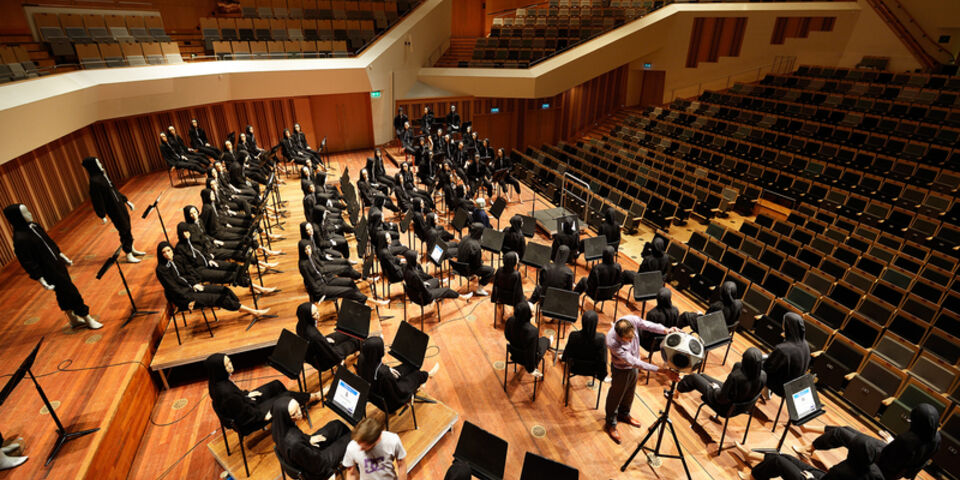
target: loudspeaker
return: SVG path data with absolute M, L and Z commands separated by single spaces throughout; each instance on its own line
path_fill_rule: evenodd
M 681 372 L 688 371 L 693 371 L 698 368 L 704 357 L 704 348 L 702 342 L 697 338 L 684 332 L 676 332 L 670 334 L 665 337 L 661 344 L 660 351 L 664 362 L 668 368 Z

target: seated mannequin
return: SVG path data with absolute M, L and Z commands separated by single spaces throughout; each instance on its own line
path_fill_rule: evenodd
M 287 396 L 282 396 L 273 403 L 271 410 L 272 422 L 272 435 L 277 453 L 284 461 L 302 472 L 302 478 L 306 480 L 326 480 L 334 475 L 350 441 L 350 430 L 341 420 L 332 420 L 311 435 L 304 434 L 294 422 L 302 418 L 302 410 L 298 401 Z
M 468 265 L 470 272 L 478 277 L 478 287 L 474 294 L 480 296 L 484 296 L 489 295 L 482 287 L 491 281 L 495 273 L 491 267 L 483 264 L 483 254 L 480 243 L 480 239 L 483 231 L 483 224 L 475 223 L 470 226 L 470 232 L 468 237 L 463 239 L 459 245 L 458 250 L 457 261 Z
M 435 375 L 439 367 L 439 362 L 428 372 L 421 371 L 413 365 L 401 364 L 395 367 L 390 367 L 383 363 L 384 351 L 384 345 L 382 337 L 370 337 L 365 340 L 361 348 L 361 352 L 356 365 L 356 369 L 359 376 L 371 384 L 371 393 L 375 393 L 384 399 L 387 410 L 392 411 L 407 403 L 429 378 Z
M 764 454 L 751 451 L 738 442 L 736 448 L 747 464 L 751 466 L 750 476 L 738 471 L 739 476 L 743 479 L 766 480 L 777 478 L 785 480 L 884 480 L 883 475 L 875 464 L 876 452 L 868 447 L 863 441 L 852 444 L 848 449 L 846 459 L 832 467 L 826 472 L 811 466 L 792 456 L 775 453 Z
M 609 245 L 603 248 L 601 262 L 592 267 L 588 276 L 584 278 L 581 278 L 574 289 L 579 294 L 586 293 L 594 299 L 597 295 L 598 288 L 612 286 L 621 282 L 622 273 L 620 264 L 615 261 L 615 249 Z
M 757 396 L 765 385 L 766 375 L 761 369 L 762 361 L 762 353 L 757 348 L 751 347 L 744 352 L 741 362 L 736 363 L 722 385 L 718 380 L 704 374 L 694 374 L 686 375 L 679 383 L 676 390 L 678 394 L 697 390 L 702 396 L 703 401 L 715 411 L 725 413 L 732 404 L 746 402 Z
M 566 290 L 573 290 L 574 274 L 567 264 L 567 261 L 570 250 L 566 245 L 561 245 L 556 251 L 552 262 L 543 269 L 539 276 L 538 283 L 530 299 L 531 302 L 536 303 L 540 302 L 545 294 L 547 289 L 551 287 Z
M 565 346 L 561 360 L 570 364 L 570 372 L 579 375 L 591 376 L 597 379 L 604 379 L 607 375 L 607 352 L 604 334 L 597 332 L 598 320 L 598 313 L 593 310 L 587 310 L 581 317 L 582 328 L 571 333 Z
M 413 250 L 409 250 L 403 254 L 406 262 L 402 272 L 405 291 L 408 298 L 415 303 L 421 305 L 426 305 L 440 298 L 468 300 L 473 294 L 461 295 L 451 288 L 441 286 L 440 281 L 424 272 L 419 264 L 419 253 Z
M 299 305 L 296 312 L 298 320 L 296 327 L 296 334 L 309 342 L 305 361 L 321 372 L 325 371 L 335 366 L 339 366 L 348 356 L 358 351 L 361 345 L 361 341 L 337 331 L 325 336 L 317 329 L 317 323 L 320 319 L 319 308 L 308 301 Z
M 526 240 L 522 230 L 522 217 L 519 215 L 513 215 L 509 221 L 509 226 L 504 229 L 504 241 L 502 251 L 503 255 L 509 252 L 516 252 L 519 258 L 523 258 L 525 252 Z
M 513 315 L 507 320 L 504 329 L 504 333 L 509 345 L 516 350 L 520 358 L 513 357 L 513 360 L 521 364 L 527 372 L 536 377 L 544 376 L 537 367 L 552 342 L 552 337 L 539 337 L 537 327 L 529 322 L 532 316 L 530 303 L 524 300 L 517 303 L 514 307 Z
M 672 259 L 664 250 L 663 240 L 657 237 L 650 243 L 651 247 L 651 253 L 643 257 L 637 272 L 629 271 L 624 271 L 624 284 L 633 285 L 637 274 L 642 272 L 659 271 L 663 274 L 666 279 L 671 267 Z
M 526 300 L 522 286 L 522 279 L 520 273 L 517 269 L 519 258 L 516 252 L 507 252 L 503 257 L 503 264 L 497 271 L 494 277 L 491 299 L 492 303 L 497 303 L 505 305 L 516 305 L 518 302 Z
M 784 392 L 784 384 L 804 374 L 809 366 L 811 358 L 809 346 L 805 339 L 805 325 L 801 316 L 791 312 L 784 315 L 783 322 L 784 341 L 776 346 L 763 362 L 763 369 L 767 375 L 767 388 L 772 392 L 783 398 Z
M 157 278 L 161 284 L 168 299 L 180 310 L 192 310 L 197 307 L 215 307 L 230 311 L 241 311 L 254 315 L 266 315 L 270 309 L 255 309 L 241 304 L 238 298 L 229 288 L 218 285 L 203 285 L 202 280 L 187 272 L 181 272 L 174 260 L 174 249 L 168 242 L 161 242 L 157 248 L 158 265 L 155 270 Z

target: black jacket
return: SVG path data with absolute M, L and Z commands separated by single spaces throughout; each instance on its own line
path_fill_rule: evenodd
M 784 393 L 783 385 L 788 382 L 804 374 L 807 370 L 811 360 L 809 346 L 805 339 L 805 327 L 802 317 L 792 312 L 784 315 L 783 324 L 785 339 L 773 349 L 763 364 L 763 369 L 767 374 L 767 386 L 773 392 L 782 397 Z
M 88 157 L 82 161 L 82 165 L 87 171 L 90 177 L 89 192 L 95 213 L 99 218 L 109 217 L 118 231 L 129 230 L 130 226 L 130 219 L 126 204 L 127 199 L 112 183 L 95 157 Z
M 14 252 L 21 265 L 31 279 L 38 280 L 42 277 L 50 283 L 55 284 L 54 277 L 65 276 L 69 278 L 66 266 L 60 255 L 61 251 L 56 243 L 51 239 L 40 225 L 34 222 L 28 223 L 24 218 L 20 209 L 21 203 L 8 205 L 3 211 L 5 216 L 13 228 L 13 239 Z

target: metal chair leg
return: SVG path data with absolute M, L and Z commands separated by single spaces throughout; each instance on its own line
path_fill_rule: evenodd
M 415 428 L 416 431 L 418 428 L 417 418 L 415 412 L 414 400 L 411 400 L 411 402 L 410 406 Z
M 509 352 L 508 348 L 505 348 L 505 352 L 504 372 L 503 391 L 506 392 L 507 378 L 509 362 Z
M 717 455 L 719 455 L 723 449 L 723 443 L 725 439 L 725 435 L 728 425 L 730 418 L 728 415 L 725 420 L 724 425 L 721 436 L 720 442 L 718 446 Z
M 704 405 L 704 403 L 701 403 L 697 409 L 692 423 L 694 423 L 695 425 L 698 416 L 700 412 Z
M 602 390 L 603 380 L 599 381 L 598 389 L 598 393 L 595 407 L 595 411 L 599 409 L 599 404 Z
M 229 448 L 229 444 L 226 436 L 225 429 L 221 423 L 221 431 L 223 438 L 224 443 L 226 450 L 228 456 L 232 455 Z
M 245 453 L 245 449 L 243 440 L 243 436 L 238 432 L 238 436 L 240 445 L 241 452 L 245 469 L 246 475 L 248 478 L 250 475 L 247 460 Z
M 201 313 L 203 317 L 206 327 L 211 338 L 215 337 L 214 336 L 208 320 L 204 310 L 205 309 L 201 308 Z
M 778 408 L 777 414 L 773 423 L 772 433 L 776 431 L 776 427 L 784 404 L 786 399 L 782 396 L 780 404 Z
M 741 443 L 745 444 L 747 440 L 747 438 L 752 420 L 753 417 L 756 410 L 756 406 L 754 406 L 750 411 L 743 439 Z
M 571 383 L 570 378 L 568 371 L 568 367 L 567 363 L 564 363 L 564 368 L 563 379 L 565 384 L 564 407 L 568 406 L 570 383 Z
M 172 320 L 173 325 L 174 325 L 176 337 L 178 342 L 178 345 L 182 345 L 181 336 L 180 338 L 179 330 L 176 319 L 176 313 L 175 311 Z M 183 315 L 182 313 L 181 311 L 181 315 Z

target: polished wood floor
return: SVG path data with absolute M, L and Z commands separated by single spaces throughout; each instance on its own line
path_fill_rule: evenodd
M 475 297 L 469 301 L 444 301 L 441 323 L 429 309 L 424 327 L 431 336 L 427 365 L 440 361 L 440 371 L 424 388 L 460 415 L 451 435 L 444 436 L 412 472 L 412 478 L 440 479 L 450 463 L 462 420 L 471 421 L 509 441 L 506 479 L 518 479 L 524 453 L 529 451 L 572 465 L 581 471 L 582 478 L 683 478 L 680 462 L 667 459 L 655 470 L 639 456 L 624 474 L 618 469 L 647 430 L 621 426 L 624 444 L 617 446 L 602 432 L 603 410 L 593 410 L 598 393 L 581 378 L 574 378 L 568 407 L 563 407 L 562 368 L 548 353 L 545 380 L 535 402 L 531 402 L 532 376 L 509 371 L 506 392 L 502 388 L 504 341 L 502 326 L 493 328 L 493 307 L 487 298 Z M 141 317 L 123 329 L 118 328 L 129 308 L 115 272 L 98 281 L 93 278 L 102 261 L 116 248 L 115 230 L 96 221 L 88 203 L 49 232 L 76 262 L 71 273 L 105 327 L 97 332 L 68 330 L 51 294 L 29 280 L 16 263 L 0 271 L 0 310 L 8 320 L 0 328 L 4 341 L 0 356 L 9 374 L 41 335 L 47 338 L 34 372 L 54 372 L 61 360 L 72 359 L 72 369 L 120 363 L 103 369 L 55 373 L 40 379 L 50 398 L 61 401 L 60 417 L 82 429 L 98 425 L 117 410 L 122 397 L 112 389 L 135 385 L 136 372 L 146 372 L 161 333 L 161 315 Z M 169 378 L 171 387 L 152 399 L 161 382 L 155 375 L 149 390 L 139 396 L 152 411 L 135 459 L 110 458 L 106 461 L 132 465 L 127 479 L 213 479 L 223 472 L 205 445 L 220 435 L 202 374 L 191 368 L 174 368 Z M 93 443 L 121 441 L 103 434 L 68 445 L 52 469 L 42 469 L 42 460 L 55 437 L 48 418 L 39 413 L 40 401 L 29 385 L 23 383 L 0 411 L 0 425 L 5 437 L 25 436 L 30 461 L 18 470 L 0 472 L 0 478 L 82 478 L 72 467 L 90 464 L 86 456 Z M 121 189 L 138 205 L 133 228 L 138 247 L 150 253 L 142 265 L 122 265 L 141 308 L 162 309 L 164 300 L 153 274 L 156 243 L 163 237 L 156 219 L 139 220 L 140 211 L 162 191 L 160 207 L 169 230 L 182 218 L 181 206 L 198 202 L 199 186 L 170 189 L 164 172 L 132 180 Z M 699 398 L 686 394 L 672 417 L 694 479 L 734 479 L 744 465 L 729 449 L 715 456 L 721 425 L 700 414 L 701 428 L 689 428 Z M 281 188 L 289 208 L 285 239 L 274 244 L 289 254 L 278 257 L 283 273 L 266 275 L 263 281 L 284 291 L 260 300 L 281 318 L 267 321 L 289 322 L 306 295 L 296 267 L 297 224 L 303 219 L 299 182 L 292 178 Z M 234 379 L 242 388 L 251 388 L 276 378 L 296 386 L 263 363 L 264 354 L 239 355 Z M 664 406 L 663 385 L 654 379 L 647 385 L 639 384 L 632 414 L 649 426 Z M 753 423 L 747 445 L 773 447 L 782 432 L 770 433 L 778 402 L 766 403 Z M 625 237 L 621 257 L 624 268 L 636 268 L 635 259 L 653 232 L 641 229 L 640 235 Z M 819 422 L 852 425 L 866 432 L 872 429 L 833 401 L 826 398 L 828 413 Z M 404 315 L 400 301 L 380 310 L 385 339 L 391 340 Z M 334 156 L 335 174 L 349 166 L 354 178 L 368 151 Z M 250 316 L 223 311 L 213 333 L 232 324 L 246 326 Z M 529 211 L 532 192 L 524 187 L 521 203 L 511 204 L 502 218 Z M 719 366 L 720 355 L 713 355 L 706 372 L 722 379 L 730 366 Z M 746 418 L 732 420 L 726 442 L 742 437 Z M 681 311 L 704 309 L 681 293 L 673 297 Z M 751 342 L 737 336 L 729 362 L 735 362 Z M 600 317 L 602 332 L 612 325 L 613 305 L 607 303 Z M 673 236 L 685 240 L 697 225 L 672 228 Z M 619 315 L 641 308 L 621 298 Z M 822 455 L 827 466 L 839 460 L 841 452 Z M 803 440 L 794 432 L 787 437 L 787 449 Z M 249 291 L 237 291 L 243 304 L 251 304 Z M 524 282 L 527 293 L 533 290 L 532 275 Z M 272 455 L 271 449 L 259 449 L 252 455 Z M 556 327 L 545 323 L 545 334 Z M 549 243 L 541 234 L 534 241 Z M 419 316 L 415 306 L 407 314 Z M 587 271 L 581 263 L 578 276 Z

